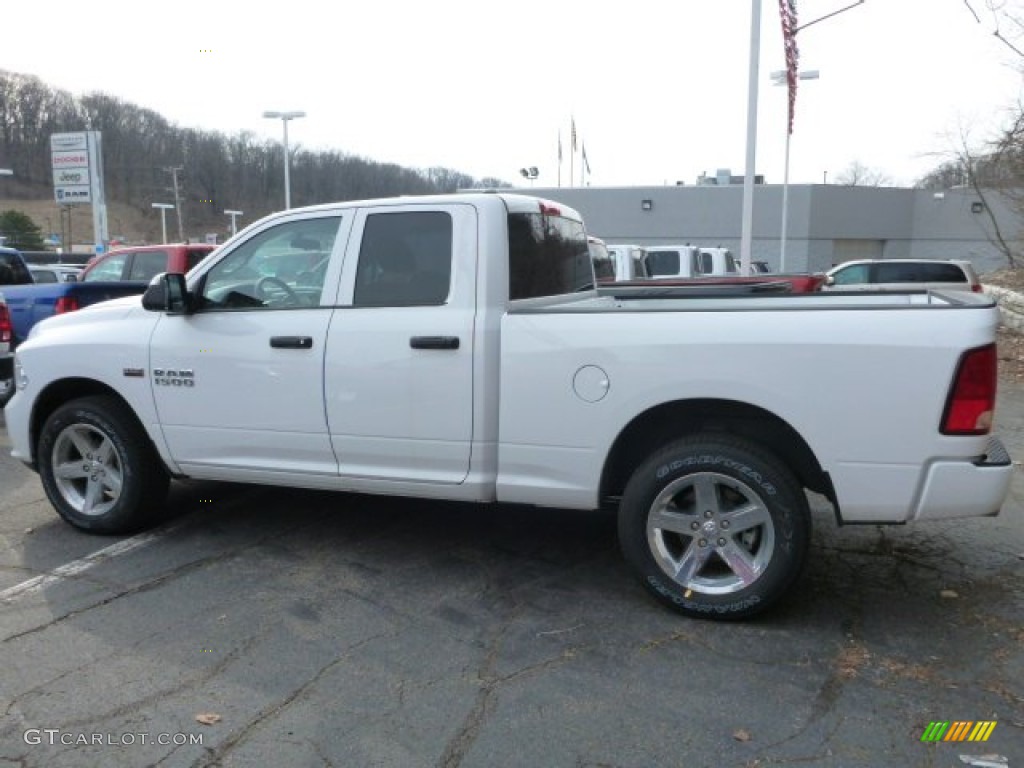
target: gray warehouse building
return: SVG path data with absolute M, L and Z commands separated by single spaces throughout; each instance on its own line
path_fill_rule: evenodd
M 890 258 L 969 259 L 980 274 L 1006 267 L 1006 258 L 994 244 L 995 226 L 1019 253 L 1024 235 L 1024 223 L 1002 195 L 993 192 L 982 197 L 971 189 L 934 190 L 817 184 L 789 185 L 785 271 L 825 271 L 835 264 L 859 258 Z M 728 247 L 739 257 L 743 185 L 732 183 L 723 185 L 703 184 L 694 186 L 521 188 L 516 191 L 563 203 L 581 212 L 589 233 L 610 243 L 681 244 Z M 779 271 L 783 184 L 755 186 L 751 258 L 768 262 L 773 270 Z

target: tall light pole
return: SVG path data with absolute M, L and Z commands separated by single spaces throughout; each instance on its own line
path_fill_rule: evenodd
M 171 204 L 157 203 L 153 203 L 151 207 L 160 209 L 161 213 L 162 235 L 163 244 L 167 243 L 166 212 L 166 211 L 175 208 L 175 206 Z
M 779 272 L 785 272 L 788 214 L 788 195 L 791 133 L 789 127 L 787 111 L 787 122 L 785 146 L 785 157 L 780 240 L 780 261 Z M 774 86 L 787 85 L 787 72 L 782 70 L 772 72 L 770 76 Z M 819 79 L 819 70 L 800 71 L 796 77 L 800 80 Z
M 243 215 L 243 211 L 235 210 L 225 210 L 224 214 L 231 216 L 231 233 L 233 237 L 237 231 L 236 221 L 236 217 Z
M 281 119 L 283 124 L 284 175 L 285 197 L 285 209 L 290 209 L 290 163 L 288 139 L 288 122 L 293 119 L 301 118 L 306 116 L 305 111 L 263 111 L 263 118 Z

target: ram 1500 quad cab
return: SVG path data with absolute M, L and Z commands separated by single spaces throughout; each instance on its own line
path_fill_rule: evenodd
M 786 592 L 806 560 L 811 524 L 806 488 L 829 497 L 841 523 L 906 523 L 998 513 L 1013 473 L 1009 455 L 991 432 L 996 384 L 996 306 L 985 296 L 965 293 L 842 294 L 832 293 L 623 298 L 596 292 L 585 227 L 576 211 L 541 199 L 507 194 L 467 193 L 332 204 L 280 212 L 247 227 L 189 274 L 158 275 L 142 297 L 117 299 L 43 321 L 15 355 L 16 394 L 5 412 L 15 457 L 38 471 L 50 502 L 67 522 L 90 532 L 119 533 L 141 528 L 159 511 L 170 478 L 194 478 L 480 502 L 502 502 L 588 510 L 615 505 L 623 554 L 650 593 L 686 615 L 736 618 L 762 611 Z

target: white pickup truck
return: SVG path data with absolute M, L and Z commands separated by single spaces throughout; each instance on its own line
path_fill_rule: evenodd
M 183 477 L 481 502 L 503 502 L 588 510 L 616 504 L 623 554 L 652 594 L 686 615 L 741 618 L 763 610 L 783 594 L 802 569 L 811 536 L 807 488 L 830 498 L 840 523 L 894 523 L 997 514 L 1009 488 L 1012 461 L 991 431 L 996 385 L 996 307 L 985 296 L 962 293 L 748 295 L 624 298 L 595 291 L 585 228 L 576 211 L 538 198 L 489 192 L 333 204 L 281 212 L 251 225 L 187 275 L 159 275 L 143 296 L 115 300 L 41 322 L 16 353 L 16 394 L 5 411 L 14 456 L 38 471 L 51 503 L 65 520 L 83 530 L 116 534 L 143 527 L 160 507 L 170 478 Z
M 739 275 L 739 267 L 730 250 L 720 247 L 711 248 L 686 245 L 663 245 L 659 246 L 646 246 L 647 266 L 651 279 L 691 278 L 713 276 Z

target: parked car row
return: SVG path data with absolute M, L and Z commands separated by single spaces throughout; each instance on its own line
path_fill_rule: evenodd
M 826 280 L 824 274 L 766 274 L 769 265 L 762 261 L 751 275 L 739 275 L 739 266 L 729 249 L 718 247 L 713 248 L 684 245 L 643 246 L 635 244 L 608 244 L 600 238 L 591 236 L 588 243 L 598 286 L 607 291 L 613 289 L 618 294 L 628 289 L 633 296 L 641 288 L 646 294 L 656 289 L 661 296 L 670 288 L 672 295 L 688 295 L 735 291 L 752 292 L 783 292 L 802 293 L 820 290 Z
M 823 290 L 846 291 L 966 290 L 972 292 L 982 292 L 982 284 L 971 263 L 965 260 L 905 259 L 870 259 L 845 262 L 824 273 L 803 273 L 785 274 L 773 273 L 765 260 L 751 261 L 751 275 L 741 276 L 738 262 L 727 248 L 710 248 L 688 245 L 643 246 L 635 244 L 608 244 L 593 235 L 588 239 L 598 285 L 641 285 L 649 287 L 658 282 L 662 285 L 744 285 L 752 281 L 762 284 L 787 284 L 793 293 Z
M 35 283 L 53 283 L 76 282 L 79 276 L 82 271 L 82 267 L 70 265 L 51 264 L 47 265 L 30 265 L 28 267 L 30 273 Z

